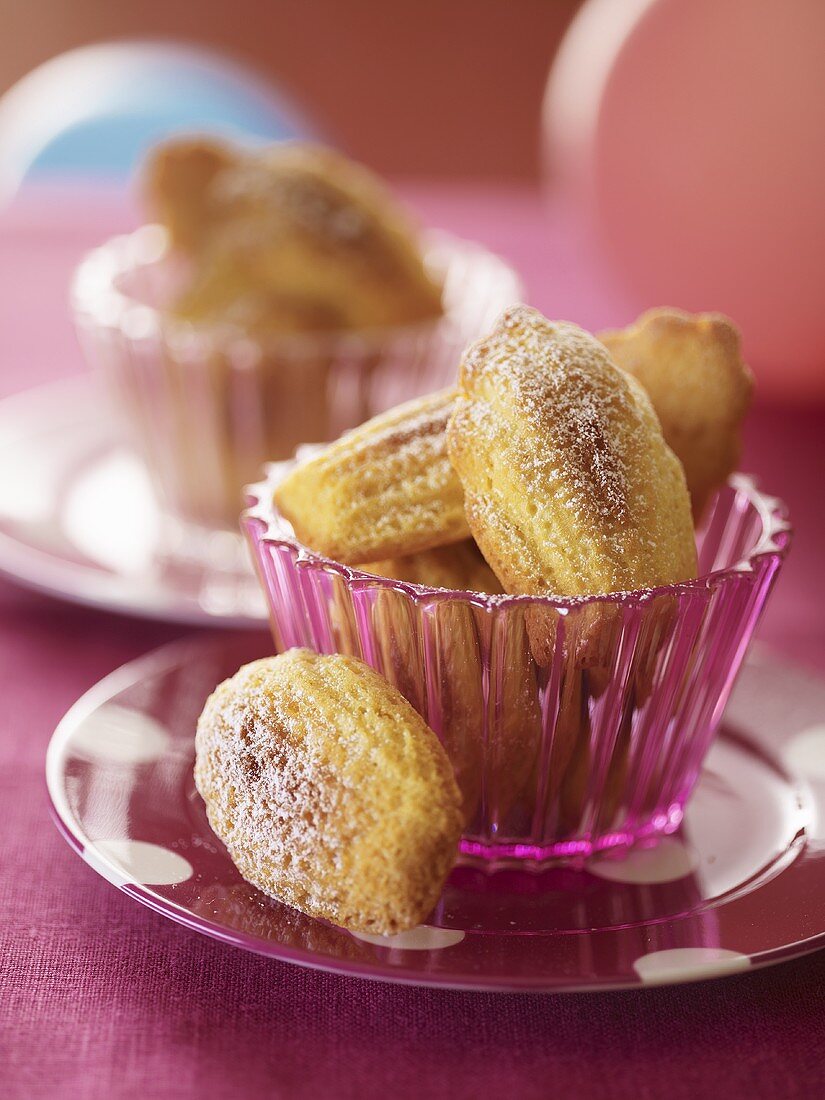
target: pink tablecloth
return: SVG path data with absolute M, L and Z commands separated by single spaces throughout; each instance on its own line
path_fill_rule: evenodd
M 825 1096 L 825 953 L 746 976 L 658 991 L 542 997 L 450 993 L 386 986 L 325 975 L 253 957 L 186 932 L 122 896 L 85 866 L 61 841 L 48 818 L 43 779 L 44 750 L 56 722 L 75 698 L 113 667 L 183 633 L 178 627 L 139 622 L 60 604 L 0 582 L 0 692 L 4 714 L 0 740 L 0 1094 L 11 1097 L 195 1096 L 378 1097 L 572 1096 L 688 1099 L 712 1095 L 776 1098 Z M 57 193 L 36 195 L 0 221 L 0 396 L 83 369 L 63 307 L 66 275 L 81 248 L 130 222 L 127 208 L 104 194 L 95 200 Z M 789 500 L 798 531 L 795 548 L 762 628 L 761 637 L 794 658 L 825 671 L 825 638 L 818 584 L 824 526 L 821 474 L 825 411 L 758 408 L 750 426 L 745 467 L 761 474 L 764 486 Z M 517 263 L 526 276 L 530 299 L 544 310 L 594 326 L 625 320 L 627 306 L 576 250 L 564 227 L 544 217 L 538 199 L 528 192 L 418 189 L 411 194 L 428 221 L 486 241 Z

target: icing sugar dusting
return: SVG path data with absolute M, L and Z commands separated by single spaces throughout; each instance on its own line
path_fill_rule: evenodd
M 293 649 L 279 656 L 252 662 L 218 687 L 205 706 L 197 728 L 195 778 L 214 831 L 222 839 L 242 876 L 261 890 L 307 913 L 366 931 L 392 932 L 419 922 L 432 907 L 454 858 L 462 821 L 460 797 L 447 756 L 434 735 L 399 692 L 365 664 L 338 655 L 322 656 L 305 649 Z
M 282 879 L 285 897 L 300 900 L 299 884 L 308 884 L 312 894 L 312 876 L 305 874 L 320 847 L 335 866 L 340 864 L 344 839 L 336 830 L 325 827 L 337 815 L 346 790 L 346 776 L 331 777 L 328 765 L 302 733 L 309 715 L 318 729 L 328 724 L 296 676 L 290 686 L 290 700 L 277 707 L 272 694 L 263 688 L 263 674 L 255 665 L 245 668 L 235 690 L 219 690 L 208 705 L 209 720 L 200 723 L 198 733 L 198 788 L 206 798 L 210 821 L 247 879 L 261 886 L 276 872 Z
M 538 449 L 521 446 L 514 439 L 509 458 L 517 449 L 519 462 L 541 501 L 541 492 L 551 483 L 558 495 L 565 489 L 569 505 L 583 516 L 594 512 L 618 528 L 628 519 L 630 487 L 626 456 L 639 441 L 640 426 L 628 388 L 616 384 L 616 372 L 603 348 L 583 331 L 566 323 L 550 323 L 534 310 L 518 306 L 506 312 L 496 333 L 472 347 L 464 362 L 462 376 L 468 385 L 495 403 L 494 386 L 505 387 L 525 421 L 545 434 L 547 445 Z
M 461 364 L 459 400 L 449 430 L 451 457 L 462 478 L 470 529 L 509 592 L 578 595 L 634 589 L 692 575 L 695 552 L 685 493 L 679 494 L 678 476 L 647 397 L 635 381 L 615 366 L 603 344 L 573 324 L 549 321 L 535 310 L 520 305 L 507 311 L 489 336 L 469 348 Z
M 355 545 L 362 562 L 394 555 L 397 545 L 403 543 L 405 553 L 467 537 L 462 488 L 447 453 L 446 427 L 454 406 L 455 391 L 450 390 L 420 398 L 379 416 L 343 436 L 318 455 L 295 470 L 278 488 L 279 506 L 286 511 L 303 541 L 319 547 L 316 514 L 323 505 L 331 517 L 338 541 L 334 549 L 339 555 L 350 553 Z M 294 487 L 301 495 L 297 524 Z M 311 523 L 304 518 L 307 511 L 312 512 Z

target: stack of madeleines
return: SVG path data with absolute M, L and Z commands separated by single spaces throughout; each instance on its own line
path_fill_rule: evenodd
M 424 397 L 375 418 L 294 468 L 276 489 L 276 504 L 302 544 L 325 556 L 369 572 L 429 586 L 496 594 L 583 596 L 656 587 L 697 576 L 694 522 L 735 466 L 752 385 L 735 327 L 722 316 L 652 310 L 630 328 L 594 337 L 571 323 L 549 321 L 534 309 L 517 305 L 506 312 L 490 335 L 469 347 L 461 362 L 457 389 Z M 196 778 L 212 824 L 245 878 L 276 898 L 352 930 L 387 933 L 411 927 L 426 916 L 440 893 L 478 792 L 472 741 L 474 702 L 456 694 L 454 722 L 441 743 L 395 687 L 352 656 L 323 657 L 299 650 L 244 668 L 213 695 L 198 726 Z M 605 689 L 612 659 L 602 643 L 611 604 L 594 604 L 593 628 L 580 642 L 562 686 L 556 736 L 550 771 L 568 777 L 557 791 L 562 813 L 575 820 L 587 765 L 587 696 Z M 529 685 L 510 700 L 515 732 L 503 739 L 501 771 L 512 774 L 516 792 L 532 762 L 524 741 L 541 723 Z M 525 679 L 546 657 L 539 604 L 526 612 Z M 648 691 L 654 653 L 642 656 L 633 689 L 640 698 Z M 604 798 L 620 798 L 623 760 L 618 751 Z M 457 661 L 466 638 L 461 618 L 449 624 Z
M 432 319 L 442 314 L 442 289 L 426 270 L 415 226 L 378 177 L 331 149 L 292 141 L 251 151 L 213 138 L 174 138 L 153 148 L 143 174 L 143 198 L 152 218 L 165 227 L 172 247 L 191 261 L 190 279 L 172 303 L 170 314 L 184 321 L 233 324 L 255 335 L 375 329 Z
M 632 590 L 686 579 L 696 574 L 692 516 L 700 517 L 712 492 L 724 482 L 739 458 L 740 426 L 750 400 L 751 376 L 742 360 L 738 332 L 720 315 L 691 316 L 674 310 L 651 310 L 631 328 L 594 337 L 573 324 L 550 322 L 534 309 L 519 305 L 506 312 L 491 335 L 470 345 L 461 363 L 458 388 L 421 398 L 370 420 L 295 469 L 276 490 L 276 503 L 302 543 L 329 558 L 385 575 L 459 589 L 478 577 L 479 560 L 466 540 L 472 536 L 490 568 L 483 591 L 570 596 Z

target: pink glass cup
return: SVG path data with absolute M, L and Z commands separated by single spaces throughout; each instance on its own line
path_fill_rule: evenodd
M 267 481 L 249 488 L 250 507 L 241 519 L 267 600 L 276 647 L 305 646 L 322 653 L 340 652 L 362 658 L 398 687 L 438 735 L 451 758 L 464 799 L 466 822 L 461 851 L 480 860 L 543 860 L 576 857 L 676 829 L 720 720 L 742 660 L 791 538 L 783 503 L 759 493 L 752 478 L 735 474 L 717 496 L 698 535 L 700 578 L 651 590 L 584 598 L 511 597 L 435 589 L 378 577 L 319 556 L 300 544 L 272 501 L 274 487 L 292 462 L 270 466 Z
M 186 274 L 180 262 L 170 254 L 163 229 L 147 225 L 130 235 L 115 238 L 89 254 L 77 269 L 70 297 L 78 334 L 88 362 L 104 376 L 152 478 L 155 489 L 168 515 L 200 528 L 236 530 L 245 484 L 256 477 L 266 461 L 289 458 L 302 441 L 327 441 L 391 406 L 452 384 L 464 346 L 490 328 L 504 308 L 521 298 L 521 281 L 506 263 L 478 245 L 435 232 L 424 236 L 424 262 L 443 286 L 444 314 L 435 320 L 380 330 L 274 335 L 261 340 L 229 325 L 194 324 L 170 318 L 163 310 Z

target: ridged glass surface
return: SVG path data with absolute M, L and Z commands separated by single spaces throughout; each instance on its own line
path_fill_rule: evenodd
M 695 581 L 634 593 L 579 599 L 488 596 L 427 588 L 372 576 L 316 556 L 298 543 L 271 503 L 273 486 L 289 464 L 279 464 L 266 483 L 253 487 L 244 525 L 269 606 L 276 645 L 350 654 L 366 660 L 399 688 L 439 736 L 451 758 L 464 799 L 467 820 L 462 850 L 483 859 L 542 859 L 580 855 L 676 828 L 718 724 L 751 636 L 788 545 L 790 532 L 782 503 L 759 493 L 751 479 L 736 474 L 716 499 L 698 536 L 701 577 Z
M 132 431 L 136 445 L 145 458 L 160 498 L 171 513 L 198 526 L 236 529 L 244 485 L 258 476 L 265 462 L 290 457 L 301 442 L 325 442 L 395 404 L 454 383 L 460 356 L 466 344 L 490 328 L 502 310 L 521 297 L 521 284 L 512 269 L 481 247 L 444 236 L 427 237 L 426 262 L 444 286 L 445 315 L 437 321 L 361 334 L 293 334 L 257 341 L 232 328 L 196 326 L 165 317 L 157 307 L 170 300 L 181 274 L 166 252 L 163 231 L 150 225 L 129 236 L 117 238 L 90 254 L 77 270 L 72 289 L 72 303 L 80 339 L 89 363 L 104 373 Z

